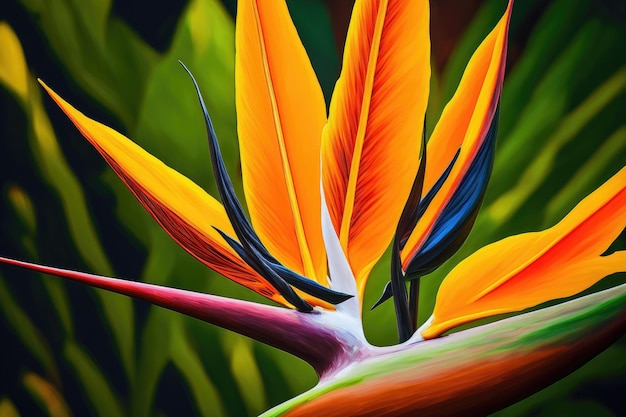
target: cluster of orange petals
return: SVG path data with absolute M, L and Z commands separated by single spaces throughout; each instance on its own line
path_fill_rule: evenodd
M 236 97 L 244 192 L 253 227 L 269 252 L 286 267 L 327 287 L 336 277 L 328 276 L 327 251 L 322 231 L 322 210 L 327 207 L 332 224 L 350 268 L 360 301 L 370 272 L 389 245 L 420 164 L 424 116 L 429 94 L 430 72 L 429 9 L 428 0 L 357 0 L 347 38 L 342 71 L 327 113 L 321 89 L 283 1 L 240 0 L 238 8 L 236 40 Z M 621 171 L 574 209 L 563 221 L 545 231 L 515 236 L 487 246 L 457 266 L 441 285 L 431 324 L 421 331 L 424 338 L 433 338 L 455 326 L 481 317 L 523 309 L 553 299 L 576 294 L 608 274 L 626 270 L 626 252 L 601 256 L 626 226 L 626 170 Z M 223 206 L 194 183 L 162 163 L 121 134 L 83 115 L 43 84 L 47 91 L 162 227 L 192 256 L 225 276 L 277 302 L 289 306 L 279 292 L 238 256 L 216 229 L 235 236 Z M 511 2 L 501 20 L 472 56 L 456 93 L 446 107 L 426 147 L 427 162 L 422 196 L 426 194 L 456 157 L 450 173 L 408 239 L 401 256 L 404 267 L 419 250 L 474 159 L 494 116 L 502 85 Z M 311 304 L 328 308 L 328 304 L 300 291 L 300 295 Z

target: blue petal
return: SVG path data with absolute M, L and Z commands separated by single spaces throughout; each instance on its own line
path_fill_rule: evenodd
M 474 223 L 486 190 L 493 165 L 498 123 L 498 110 L 496 110 L 493 120 L 486 137 L 476 156 L 452 197 L 434 224 L 433 229 L 420 250 L 409 263 L 406 271 L 407 275 L 423 275 L 432 271 L 438 267 L 456 252 L 465 241 Z

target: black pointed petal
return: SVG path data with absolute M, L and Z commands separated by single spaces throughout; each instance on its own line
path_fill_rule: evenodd
M 294 272 L 279 264 L 273 264 L 272 267 L 276 272 L 280 276 L 289 284 L 319 299 L 334 305 L 341 303 L 353 297 L 352 295 L 334 291 L 314 281 Z
M 335 291 L 323 286 L 316 282 L 298 274 L 277 263 L 267 262 L 267 265 L 280 277 L 289 284 L 315 297 L 334 305 L 341 303 L 353 297 L 354 296 Z M 252 261 L 240 243 L 235 240 L 222 231 L 216 228 L 216 229 L 227 242 L 244 261 L 250 265 Z
M 251 255 L 241 244 L 218 228 L 215 228 L 226 241 L 244 261 L 267 280 L 286 300 L 292 304 L 299 310 L 305 312 L 309 312 L 313 310 L 312 306 L 298 296 L 288 283 L 286 283 L 271 266 L 259 255 L 255 256 L 254 251 Z
M 247 245 L 255 247 L 257 251 L 269 257 L 269 254 L 260 241 L 246 217 L 242 207 L 237 197 L 223 160 L 212 121 L 210 117 L 197 83 L 190 71 L 180 62 L 183 67 L 192 80 L 199 100 L 205 121 L 209 142 L 209 148 L 214 175 L 217 183 L 218 191 L 225 209 L 236 235 L 245 249 Z
M 391 287 L 391 282 L 388 282 L 385 286 L 381 295 L 379 298 L 369 310 L 373 310 L 384 302 L 393 297 L 393 295 Z
M 409 263 L 406 274 L 426 274 L 437 268 L 457 251 L 465 241 L 473 226 L 484 197 L 487 187 L 493 163 L 498 122 L 498 110 L 496 110 L 492 123 L 485 139 L 476 156 L 452 197 L 434 224 L 433 230 L 424 243 L 421 249 Z
M 415 227 L 420 217 L 419 208 L 425 175 L 426 161 L 426 147 L 425 132 L 423 132 L 420 159 L 420 164 L 406 203 L 401 214 L 396 231 L 396 236 L 395 238 L 399 240 L 399 249 L 402 249 L 412 231 Z
M 218 190 L 228 217 L 235 232 L 241 244 L 236 242 L 224 233 L 218 230 L 226 240 L 253 269 L 262 276 L 289 302 L 295 306 L 298 310 L 306 312 L 312 311 L 312 307 L 295 293 L 293 289 L 268 265 L 268 259 L 273 259 L 261 242 L 244 214 L 242 207 L 237 197 L 223 160 L 214 128 L 207 109 L 195 78 L 183 63 L 179 61 L 192 80 L 204 116 L 209 142 L 209 147 L 214 175 L 217 183 Z
M 458 149 L 454 156 L 444 171 L 428 192 L 420 202 L 417 211 L 417 221 L 413 224 L 413 228 L 411 228 L 411 232 L 432 201 L 437 193 L 441 188 L 445 182 L 449 175 L 460 153 L 460 149 Z M 403 249 L 410 235 L 410 233 L 405 236 L 401 242 L 400 248 Z
M 401 343 L 407 340 L 411 335 L 413 331 L 411 318 L 409 301 L 413 304 L 413 300 L 408 300 L 408 295 L 406 289 L 404 272 L 402 269 L 400 254 L 401 249 L 410 235 L 420 217 L 419 207 L 424 181 L 427 155 L 426 154 L 426 145 L 425 128 L 423 132 L 419 165 L 409 196 L 401 214 L 396 230 L 392 247 L 391 272 L 391 277 L 390 286 L 394 301 L 399 341 Z

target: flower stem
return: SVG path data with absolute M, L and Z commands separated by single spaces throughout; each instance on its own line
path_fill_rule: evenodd
M 358 329 L 354 330 L 353 322 L 340 313 L 316 310 L 312 313 L 303 313 L 288 309 L 212 295 L 156 285 L 107 277 L 46 266 L 0 257 L 0 263 L 5 263 L 56 276 L 143 300 L 233 331 L 292 354 L 308 362 L 320 376 L 330 373 L 360 355 L 360 350 L 368 345 Z

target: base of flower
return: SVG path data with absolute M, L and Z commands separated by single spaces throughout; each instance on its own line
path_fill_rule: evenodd
M 261 416 L 371 416 L 383 414 L 387 416 L 416 415 L 440 416 L 447 415 L 485 415 L 525 398 L 566 375 L 592 358 L 606 348 L 626 332 L 626 284 L 548 308 L 524 314 L 422 343 L 407 343 L 397 346 L 368 349 L 366 358 L 322 379 L 316 387 L 266 412 Z M 492 395 L 497 388 L 498 396 Z

